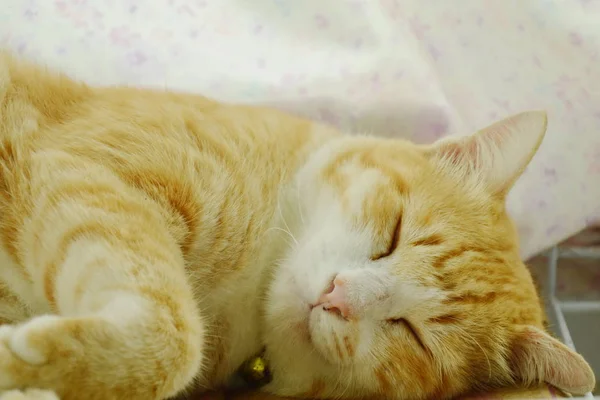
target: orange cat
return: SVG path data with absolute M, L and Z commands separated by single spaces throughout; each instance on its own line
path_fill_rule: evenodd
M 0 279 L 1 283 L 0 399 L 59 399 L 165 399 L 198 385 L 205 389 L 223 386 L 242 362 L 263 350 L 274 377 L 262 390 L 284 396 L 323 398 L 440 399 L 476 389 L 547 382 L 575 394 L 592 389 L 595 379 L 586 361 L 543 331 L 542 310 L 529 274 L 519 258 L 517 236 L 504 208 L 505 195 L 535 153 L 547 127 L 545 113 L 524 112 L 470 136 L 421 147 L 401 140 L 341 135 L 333 129 L 270 110 L 247 106 L 224 105 L 198 96 L 128 88 L 93 88 L 4 55 L 0 61 Z

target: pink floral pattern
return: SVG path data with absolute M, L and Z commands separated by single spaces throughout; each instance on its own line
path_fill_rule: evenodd
M 109 0 L 98 2 L 83 0 L 5 0 L 0 15 L 0 41 L 7 47 L 93 83 L 140 85 L 198 92 L 225 100 L 267 104 L 338 125 L 347 129 L 428 142 L 452 133 L 464 135 L 501 117 L 529 108 L 548 109 L 551 124 L 543 147 L 509 197 L 509 207 L 521 231 L 523 256 L 528 257 L 600 219 L 600 0 L 461 1 L 459 6 L 451 2 L 425 2 L 414 0 L 349 0 L 342 2 L 263 0 L 255 2 L 190 0 L 167 0 L 151 3 L 139 0 Z

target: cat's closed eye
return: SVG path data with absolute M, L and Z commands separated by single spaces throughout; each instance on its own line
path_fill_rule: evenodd
M 415 327 L 405 318 L 391 318 L 386 321 L 391 325 L 396 325 L 402 328 L 407 330 L 409 334 L 413 337 L 419 346 L 425 351 L 429 353 L 429 351 L 425 345 L 419 333 Z
M 399 243 L 402 225 L 402 215 L 400 215 L 397 220 L 396 224 L 395 224 L 391 240 L 387 248 L 383 252 L 375 254 L 370 258 L 375 261 L 382 259 L 391 255 L 396 249 Z

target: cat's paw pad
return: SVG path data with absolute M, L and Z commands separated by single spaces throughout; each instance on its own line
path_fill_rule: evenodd
M 60 400 L 58 396 L 54 392 L 45 390 L 33 389 L 29 389 L 25 391 L 17 390 L 12 390 L 8 391 L 0 392 L 0 400 Z

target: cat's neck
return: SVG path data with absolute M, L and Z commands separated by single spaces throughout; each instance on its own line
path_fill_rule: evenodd
M 191 267 L 190 281 L 196 284 L 198 293 L 202 293 L 201 308 L 207 313 L 211 327 L 208 357 L 214 361 L 214 370 L 209 372 L 209 383 L 224 383 L 240 364 L 261 350 L 262 345 L 261 334 L 261 316 L 266 292 L 271 282 L 274 270 L 293 244 L 286 227 L 288 201 L 292 196 L 295 175 L 318 150 L 332 139 L 339 136 L 334 129 L 314 124 L 308 126 L 311 131 L 298 133 L 305 137 L 301 140 L 289 133 L 266 138 L 273 141 L 271 146 L 267 143 L 254 143 L 264 148 L 277 148 L 277 152 L 270 154 L 261 150 L 255 150 L 239 163 L 243 169 L 245 179 L 237 181 L 241 187 L 229 189 L 236 192 L 222 193 L 223 203 L 215 209 L 223 210 L 227 206 L 240 214 L 235 218 L 221 220 L 227 224 L 220 227 L 221 231 L 207 232 L 206 236 L 211 237 L 227 235 L 230 239 L 205 250 L 205 254 L 198 253 L 194 258 L 201 268 Z M 242 204 L 238 196 L 244 196 Z

